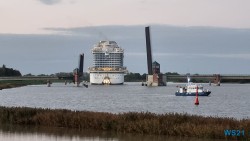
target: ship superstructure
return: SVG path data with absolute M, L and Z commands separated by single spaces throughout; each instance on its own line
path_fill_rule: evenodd
M 89 68 L 90 76 L 90 83 L 93 84 L 114 84 L 112 85 L 119 84 L 123 84 L 124 82 L 124 74 L 127 70 L 126 71 L 126 67 L 123 66 L 124 50 L 120 47 L 118 45 L 115 41 L 101 41 L 95 45 L 94 46 L 92 50 L 93 58 L 93 66 Z

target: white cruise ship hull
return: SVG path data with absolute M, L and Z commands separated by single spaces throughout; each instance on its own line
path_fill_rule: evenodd
M 124 75 L 123 71 L 122 73 L 117 72 L 119 73 L 100 72 L 90 72 L 90 83 L 93 85 L 102 85 L 106 83 L 104 83 L 106 78 L 109 78 L 110 83 L 108 84 L 111 85 L 120 85 L 124 83 Z

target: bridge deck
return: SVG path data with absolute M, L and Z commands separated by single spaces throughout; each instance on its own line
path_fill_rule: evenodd
M 221 79 L 250 79 L 250 75 L 220 75 Z M 190 75 L 191 78 L 202 78 L 211 79 L 216 77 L 213 75 Z M 167 78 L 185 78 L 188 76 L 186 75 L 167 75 Z
M 29 76 L 25 77 L 0 77 L 0 81 L 7 80 L 58 80 L 58 77 L 49 77 L 45 76 L 47 77 L 35 76 Z

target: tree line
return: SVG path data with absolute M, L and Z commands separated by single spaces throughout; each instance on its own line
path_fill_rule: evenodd
M 146 78 L 147 74 L 145 73 L 141 74 L 139 73 L 135 73 L 129 72 L 131 73 L 127 73 L 124 77 L 125 82 L 139 82 L 146 81 Z M 64 79 L 73 80 L 73 79 L 74 76 L 72 72 L 59 72 L 61 73 L 56 73 L 55 76 L 56 76 L 60 79 Z M 84 73 L 82 77 L 83 80 L 88 81 L 89 81 L 89 77 L 90 79 L 89 73 L 85 72 Z M 180 75 L 176 72 L 166 72 L 168 73 L 164 73 L 167 75 Z
M 125 75 L 124 78 L 125 82 L 137 82 L 146 81 L 146 78 L 147 74 L 145 73 L 141 75 L 140 73 L 129 73 Z M 180 75 L 176 72 L 166 72 L 165 75 Z
M 147 74 L 145 73 L 142 74 L 138 73 L 134 73 L 130 72 L 124 76 L 124 80 L 127 82 L 137 82 L 146 81 L 146 78 Z M 21 71 L 15 70 L 12 68 L 7 68 L 4 64 L 0 69 L 0 77 L 9 76 L 22 76 L 20 72 Z M 41 74 L 36 76 L 56 76 L 60 79 L 68 79 L 73 80 L 73 74 L 72 72 L 68 73 L 61 73 L 63 72 L 58 73 L 49 75 Z M 87 73 L 85 72 L 82 77 L 84 78 L 82 79 L 88 81 L 89 79 L 89 73 Z M 167 72 L 166 75 L 180 75 L 176 72 Z M 23 75 L 25 76 L 34 76 L 36 75 L 29 74 Z
M 0 77 L 9 76 L 21 76 L 21 75 L 20 71 L 16 70 L 15 70 L 12 68 L 7 68 L 4 64 L 0 69 Z

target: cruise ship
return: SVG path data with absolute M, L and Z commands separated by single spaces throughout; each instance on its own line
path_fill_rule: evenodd
M 124 50 L 120 47 L 118 45 L 115 41 L 101 41 L 95 45 L 92 49 L 93 59 L 93 66 L 89 67 L 90 79 L 90 83 L 99 85 L 103 84 L 112 85 L 116 85 L 123 84 L 124 82 L 124 75 L 127 71 L 126 67 L 123 66 Z

